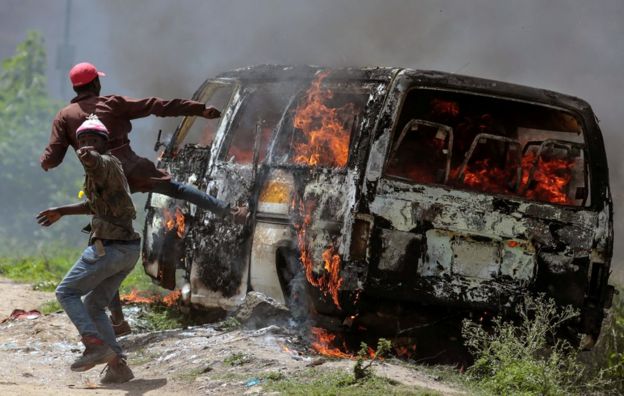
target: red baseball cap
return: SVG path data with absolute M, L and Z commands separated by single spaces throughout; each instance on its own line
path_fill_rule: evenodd
M 99 76 L 105 76 L 106 74 L 102 72 L 97 70 L 93 64 L 87 62 L 83 62 L 75 65 L 71 69 L 69 73 L 69 77 L 71 82 L 74 87 L 80 86 L 88 83 L 92 81 Z

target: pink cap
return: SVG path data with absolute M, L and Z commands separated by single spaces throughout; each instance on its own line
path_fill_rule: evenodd
M 76 131 L 76 136 L 77 138 L 84 133 L 92 133 L 100 136 L 108 140 L 109 138 L 109 133 L 107 129 L 103 123 L 98 119 L 96 115 L 92 114 L 88 116 L 86 121 L 81 124 Z
M 97 70 L 93 64 L 87 62 L 83 62 L 73 66 L 69 73 L 69 77 L 71 82 L 74 87 L 84 85 L 92 81 L 99 76 L 105 76 L 106 74 Z

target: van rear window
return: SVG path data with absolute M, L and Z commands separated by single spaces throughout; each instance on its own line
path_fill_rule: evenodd
M 589 186 L 584 139 L 581 123 L 571 114 L 561 110 L 527 103 L 463 93 L 416 89 L 408 93 L 396 128 L 385 171 L 386 176 L 414 183 L 447 185 L 458 188 L 495 194 L 511 195 L 537 201 L 576 206 L 588 205 Z

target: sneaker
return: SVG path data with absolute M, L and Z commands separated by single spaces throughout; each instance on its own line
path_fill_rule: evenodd
M 118 357 L 106 365 L 102 372 L 105 371 L 104 376 L 100 379 L 100 383 L 104 384 L 119 383 L 124 383 L 129 381 L 135 377 L 132 371 L 129 367 L 124 359 Z
M 123 320 L 121 323 L 117 324 L 114 323 L 111 316 L 111 323 L 116 337 L 119 337 L 131 334 L 132 330 L 127 321 Z
M 100 338 L 87 336 L 88 337 L 83 337 L 82 341 L 85 346 L 85 350 L 82 356 L 74 361 L 71 366 L 71 371 L 81 372 L 86 371 L 94 367 L 95 365 L 100 364 L 107 363 L 116 357 L 116 353 L 106 344 Z

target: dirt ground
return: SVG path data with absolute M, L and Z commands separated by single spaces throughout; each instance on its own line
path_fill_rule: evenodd
M 296 335 L 289 330 L 274 325 L 254 330 L 219 330 L 211 326 L 137 334 L 122 337 L 121 342 L 128 355 L 128 360 L 136 378 L 126 384 L 102 386 L 98 383 L 102 365 L 84 373 L 76 373 L 69 370 L 69 365 L 82 351 L 76 331 L 64 313 L 55 313 L 30 320 L 15 320 L 0 324 L 0 394 L 31 395 L 192 395 L 215 394 L 221 395 L 266 394 L 262 387 L 262 379 L 269 373 L 278 373 L 287 378 L 314 365 L 319 370 L 351 370 L 354 362 L 348 359 L 340 360 L 325 359 L 303 350 Z M 385 362 L 378 364 L 375 373 L 411 387 L 425 388 L 443 394 L 461 394 L 459 390 L 438 381 L 431 375 L 395 362 Z M 30 286 L 0 279 L 4 298 L 0 300 L 0 319 L 7 317 L 14 308 L 33 309 L 54 297 L 53 293 L 32 291 Z

